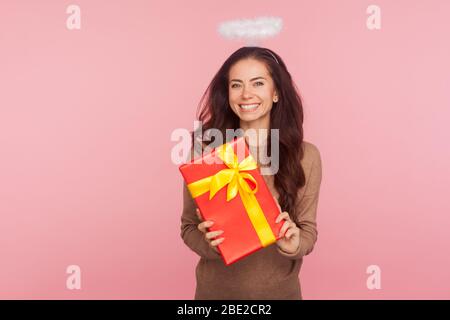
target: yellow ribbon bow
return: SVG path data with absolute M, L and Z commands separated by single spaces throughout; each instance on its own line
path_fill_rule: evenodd
M 219 190 L 228 185 L 227 190 L 227 201 L 231 200 L 239 193 L 244 207 L 255 230 L 260 240 L 263 248 L 275 242 L 276 239 L 270 226 L 268 223 L 255 195 L 258 190 L 258 186 L 257 182 L 252 175 L 243 171 L 253 170 L 257 168 L 257 164 L 251 155 L 247 157 L 239 163 L 237 156 L 234 152 L 233 148 L 228 144 L 224 144 L 216 149 L 216 154 L 224 163 L 229 168 L 220 170 L 219 172 L 212 176 L 207 177 L 191 183 L 187 186 L 193 198 L 200 196 L 209 191 L 210 201 Z M 252 181 L 255 185 L 254 190 L 250 187 L 245 179 Z

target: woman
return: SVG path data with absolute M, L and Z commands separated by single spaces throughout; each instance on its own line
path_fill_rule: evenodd
M 181 222 L 181 236 L 188 247 L 201 256 L 195 272 L 197 281 L 195 299 L 302 299 L 299 275 L 304 256 L 311 252 L 317 239 L 316 216 L 322 173 L 321 168 L 321 157 L 316 146 L 303 140 L 303 114 L 302 103 L 291 77 L 281 57 L 269 49 L 257 47 L 243 47 L 232 54 L 224 63 L 215 76 L 202 98 L 199 119 L 202 123 L 203 129 L 218 128 L 226 138 L 226 129 L 241 129 L 245 132 L 250 129 L 267 129 L 269 134 L 265 136 L 265 142 L 250 146 L 251 153 L 262 148 L 268 154 L 271 149 L 270 129 L 279 129 L 279 168 L 275 174 L 263 176 L 280 207 L 280 214 L 276 221 L 283 224 L 280 234 L 284 236 L 274 244 L 264 248 L 228 266 L 224 265 L 216 246 L 227 240 L 222 231 L 209 232 L 208 228 L 213 225 L 214 221 L 202 221 L 195 204 L 185 185 L 183 198 L 184 204 Z

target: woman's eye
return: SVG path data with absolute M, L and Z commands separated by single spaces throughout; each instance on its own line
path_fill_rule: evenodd
M 259 81 L 257 83 L 256 81 L 254 85 L 259 86 L 265 85 L 264 84 L 264 83 Z M 231 88 L 235 88 L 240 87 L 240 84 L 233 84 L 232 83 Z

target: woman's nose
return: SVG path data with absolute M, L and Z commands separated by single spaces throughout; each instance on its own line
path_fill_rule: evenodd
M 244 87 L 242 95 L 244 96 L 242 97 L 248 98 L 252 97 L 252 92 L 246 87 Z

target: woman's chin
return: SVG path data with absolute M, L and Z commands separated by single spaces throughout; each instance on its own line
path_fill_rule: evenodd
M 264 114 L 263 110 L 258 110 L 255 112 L 239 112 L 238 117 L 243 121 L 249 121 L 264 120 L 262 119 L 266 117 L 271 115 L 267 112 L 265 113 Z
M 244 121 L 249 122 L 257 120 L 261 117 L 261 115 L 245 113 L 243 115 L 242 112 L 239 116 L 240 120 Z

